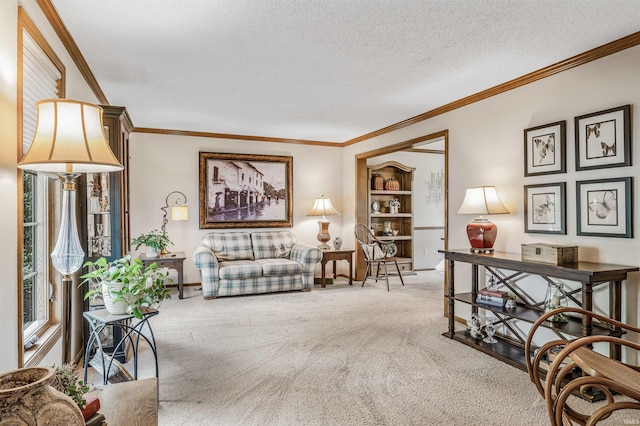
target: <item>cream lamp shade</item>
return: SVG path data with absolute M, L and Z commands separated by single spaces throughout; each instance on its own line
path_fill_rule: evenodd
M 463 202 L 458 210 L 457 214 L 474 214 L 478 215 L 495 214 L 509 214 L 509 211 L 502 203 L 497 194 L 495 186 L 481 186 L 483 187 L 467 188 Z
M 322 216 L 322 219 L 318 220 L 319 228 L 319 233 L 317 234 L 317 238 L 320 242 L 319 248 L 323 250 L 329 250 L 330 246 L 327 244 L 330 240 L 330 236 L 328 232 L 330 221 L 326 219 L 326 216 L 335 215 L 339 214 L 332 204 L 329 198 L 325 198 L 323 194 L 321 197 L 316 199 L 312 208 L 307 214 L 307 216 Z
M 464 199 L 456 214 L 463 214 L 483 215 L 492 214 L 509 214 L 508 210 L 502 203 L 494 186 L 481 186 L 483 187 L 467 188 Z M 497 234 L 497 226 L 487 219 L 480 216 L 467 225 L 467 234 L 471 247 L 471 252 L 485 253 L 489 253 L 493 252 L 493 247 Z
M 316 199 L 314 205 L 311 210 L 307 214 L 307 216 L 321 216 L 324 218 L 330 215 L 337 215 L 339 214 L 332 204 L 329 198 L 326 198 L 322 195 L 321 197 Z
M 188 208 L 185 204 L 180 206 L 173 206 L 171 212 L 171 219 L 174 221 L 184 221 L 188 220 Z
M 113 154 L 105 137 L 102 116 L 103 109 L 93 104 L 77 101 L 61 99 L 40 100 L 36 105 L 38 116 L 34 139 L 27 153 L 19 163 L 18 168 L 47 172 L 64 173 L 110 172 L 122 170 L 123 166 Z

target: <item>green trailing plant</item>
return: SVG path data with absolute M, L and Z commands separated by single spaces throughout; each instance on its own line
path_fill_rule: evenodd
M 55 371 L 53 379 L 49 385 L 68 396 L 82 409 L 86 404 L 86 401 L 83 396 L 89 391 L 89 387 L 81 381 L 79 380 L 79 376 L 73 373 L 74 369 L 74 364 L 64 364 L 60 366 L 53 365 L 51 366 Z
M 89 282 L 89 289 L 85 294 L 84 299 L 102 297 L 105 287 L 114 299 L 114 303 L 123 300 L 127 305 L 127 312 L 139 319 L 143 318 L 141 307 L 158 308 L 162 301 L 170 298 L 170 290 L 165 287 L 165 283 L 172 283 L 167 268 L 158 268 L 156 262 L 145 267 L 140 259 L 128 256 L 109 262 L 104 258 L 100 258 L 94 262 L 88 261 L 83 265 L 91 270 L 82 276 L 82 283 Z M 122 287 L 118 290 L 113 283 L 122 283 Z
M 136 251 L 141 245 L 151 248 L 159 252 L 163 251 L 169 244 L 173 245 L 173 243 L 166 234 L 158 230 L 153 230 L 151 231 L 140 235 L 131 241 L 131 243 L 134 247 Z

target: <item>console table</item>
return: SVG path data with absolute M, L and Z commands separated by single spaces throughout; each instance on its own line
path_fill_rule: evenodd
M 179 294 L 179 299 L 183 299 L 183 264 L 186 257 L 184 252 L 177 252 L 173 253 L 170 253 L 156 257 L 148 257 L 143 252 L 139 257 L 145 267 L 150 265 L 156 263 L 159 268 L 166 268 L 173 269 L 177 271 Z
M 448 331 L 442 334 L 490 355 L 518 368 L 526 370 L 524 343 L 526 336 L 510 323 L 515 320 L 533 323 L 543 314 L 543 302 L 533 300 L 513 283 L 514 279 L 522 278 L 525 274 L 537 275 L 550 282 L 550 277 L 570 280 L 581 283 L 581 288 L 566 293 L 569 299 L 586 310 L 593 311 L 593 288 L 608 283 L 609 295 L 609 316 L 613 319 L 621 321 L 621 285 L 629 273 L 639 271 L 639 267 L 587 262 L 579 262 L 574 265 L 565 266 L 523 261 L 520 254 L 497 252 L 489 254 L 475 254 L 466 249 L 458 250 L 441 250 L 448 264 Z M 471 336 L 464 331 L 455 332 L 455 305 L 459 302 L 471 305 L 473 313 L 477 313 L 479 308 L 492 312 L 499 322 L 510 330 L 514 337 L 504 338 L 498 336 L 498 343 L 488 344 Z M 479 288 L 479 266 L 483 266 L 486 272 L 524 301 L 514 309 L 483 304 L 476 301 Z M 593 334 L 606 334 L 621 335 L 620 330 L 614 330 L 595 325 L 590 317 L 583 316 L 582 318 L 569 318 L 569 323 L 550 323 L 547 327 L 556 332 L 577 336 L 585 336 Z M 455 262 L 471 263 L 471 293 L 455 293 Z M 618 360 L 622 357 L 619 345 L 611 345 L 611 357 Z M 513 271 L 503 278 L 497 273 L 497 269 Z
M 326 288 L 326 273 L 325 269 L 326 265 L 329 261 L 333 261 L 333 278 L 335 279 L 337 275 L 336 262 L 339 260 L 344 260 L 348 261 L 349 265 L 349 285 L 352 285 L 352 256 L 355 250 L 351 249 L 346 249 L 342 250 L 323 250 L 322 252 L 321 269 L 322 267 L 321 284 L 322 288 Z

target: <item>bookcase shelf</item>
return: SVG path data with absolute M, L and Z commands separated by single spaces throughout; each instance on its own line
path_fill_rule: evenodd
M 404 272 L 413 271 L 413 265 L 413 177 L 415 168 L 409 167 L 397 162 L 391 161 L 380 164 L 368 166 L 369 189 L 367 193 L 367 203 L 369 207 L 368 222 L 367 224 L 379 240 L 390 241 L 395 243 L 401 269 Z M 377 176 L 383 183 L 394 179 L 399 189 L 388 190 L 384 189 L 375 189 L 374 182 Z M 394 199 L 398 200 L 400 205 L 397 212 L 392 213 L 388 202 Z M 388 222 L 398 235 L 384 235 L 382 231 Z M 373 203 L 377 204 L 377 212 L 373 207 Z
M 448 302 L 448 330 L 443 335 L 465 344 L 523 370 L 527 370 L 523 343 L 527 336 L 517 327 L 510 326 L 513 322 L 520 321 L 534 323 L 543 313 L 542 302 L 529 301 L 525 304 L 519 304 L 513 309 L 476 302 L 476 297 L 479 290 L 479 267 L 483 267 L 487 274 L 494 276 L 518 298 L 530 300 L 513 282 L 526 274 L 542 276 L 548 283 L 553 278 L 575 281 L 581 283 L 581 288 L 570 293 L 574 303 L 589 311 L 593 311 L 593 288 L 602 285 L 609 285 L 609 296 L 610 318 L 621 321 L 622 282 L 627 279 L 628 273 L 640 270 L 638 267 L 587 262 L 580 262 L 576 265 L 560 266 L 523 261 L 519 254 L 495 252 L 491 254 L 481 254 L 471 253 L 467 248 L 458 250 L 441 250 L 448 264 L 447 298 Z M 481 309 L 492 312 L 498 322 L 505 325 L 515 336 L 497 335 L 498 343 L 488 344 L 472 336 L 465 331 L 455 331 L 456 320 L 455 311 L 456 303 L 463 303 L 471 306 L 472 313 L 477 313 Z M 546 327 L 557 334 L 578 337 L 597 334 L 619 336 L 623 334 L 619 329 L 613 329 L 594 322 L 588 317 L 570 317 L 567 323 L 545 323 Z M 455 293 L 455 262 L 471 263 L 471 292 Z M 621 360 L 621 349 L 619 345 L 610 345 L 610 357 Z M 503 278 L 497 272 L 498 270 L 514 271 Z

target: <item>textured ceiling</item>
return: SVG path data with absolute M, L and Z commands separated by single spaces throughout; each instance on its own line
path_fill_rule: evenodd
M 640 0 L 632 0 L 266 0 L 51 0 L 89 65 L 111 105 L 126 105 L 136 127 L 140 127 L 342 142 L 401 121 L 636 32 L 640 30 Z

